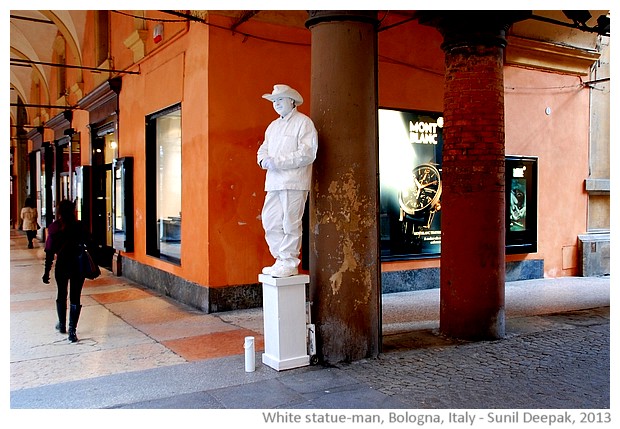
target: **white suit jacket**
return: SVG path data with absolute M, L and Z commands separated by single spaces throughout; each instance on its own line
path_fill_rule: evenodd
M 292 190 L 310 190 L 311 182 L 312 164 L 315 160 L 318 147 L 318 134 L 312 120 L 307 116 L 299 112 L 295 108 L 285 117 L 274 120 L 266 129 L 265 138 L 257 153 L 257 161 L 260 166 L 261 161 L 268 157 L 273 158 L 276 168 L 267 170 L 265 185 L 265 191 Z

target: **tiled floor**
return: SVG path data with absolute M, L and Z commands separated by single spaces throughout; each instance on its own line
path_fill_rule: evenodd
M 102 293 L 91 295 L 98 303 L 103 304 L 108 304 L 112 303 L 128 301 L 132 301 L 140 299 L 147 297 L 154 296 L 153 293 L 138 289 L 130 289 L 128 290 L 124 290 L 113 292 L 106 293 Z
M 35 249 L 27 249 L 25 235 L 12 229 L 10 234 L 11 380 L 11 390 L 85 378 L 233 355 L 244 355 L 244 337 L 253 335 L 257 354 L 264 350 L 262 310 L 258 309 L 230 313 L 206 314 L 104 270 L 101 278 L 86 281 L 82 293 L 82 312 L 78 326 L 79 343 L 69 344 L 65 336 L 55 331 L 56 316 L 55 305 L 55 280 L 48 285 L 42 282 L 44 251 L 35 239 Z
M 253 331 L 241 329 L 237 329 L 230 331 L 213 333 L 197 336 L 164 341 L 161 343 L 178 354 L 188 361 L 207 359 L 239 354 L 239 344 L 243 345 L 246 336 L 251 336 L 255 337 L 255 348 L 259 350 L 264 350 L 263 338 Z
M 86 281 L 82 296 L 83 309 L 78 328 L 79 343 L 68 343 L 66 334 L 59 334 L 54 328 L 57 319 L 54 300 L 56 293 L 54 280 L 48 285 L 42 283 L 44 251 L 38 242 L 33 249 L 27 249 L 25 235 L 18 231 L 10 230 L 10 390 L 16 390 L 96 377 L 170 366 L 228 356 L 238 356 L 242 366 L 236 369 L 243 372 L 244 339 L 247 335 L 255 338 L 256 363 L 260 362 L 264 348 L 262 308 L 211 314 L 203 313 L 104 270 L 100 279 Z M 506 288 L 506 323 L 508 336 L 528 328 L 519 321 L 531 320 L 531 316 L 574 310 L 609 306 L 610 278 L 566 278 L 513 281 Z M 401 348 L 410 349 L 437 340 L 438 336 L 428 335 L 428 331 L 439 327 L 439 289 L 382 295 L 383 352 Z

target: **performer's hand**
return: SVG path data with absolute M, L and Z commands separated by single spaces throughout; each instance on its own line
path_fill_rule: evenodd
M 275 167 L 275 163 L 273 159 L 274 158 L 268 157 L 264 159 L 261 162 L 262 167 L 267 170 L 276 168 Z
M 49 272 L 45 272 L 42 278 L 43 283 L 48 284 L 50 283 L 50 279 Z

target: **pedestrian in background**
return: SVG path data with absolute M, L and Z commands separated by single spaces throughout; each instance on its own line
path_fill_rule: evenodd
M 88 232 L 84 230 L 82 223 L 76 219 L 74 203 L 68 200 L 62 200 L 58 206 L 56 215 L 57 219 L 49 226 L 45 249 L 46 254 L 45 265 L 45 272 L 42 278 L 44 283 L 49 284 L 50 280 L 50 272 L 56 255 L 55 279 L 57 286 L 57 294 L 56 305 L 58 316 L 58 321 L 56 328 L 61 333 L 66 333 L 67 294 L 70 301 L 68 338 L 69 342 L 78 342 L 76 331 L 81 311 L 81 293 L 85 279 L 79 268 L 78 257 L 80 253 L 80 246 L 91 242 Z
M 26 232 L 28 243 L 28 248 L 30 249 L 34 248 L 33 244 L 33 240 L 36 236 L 37 230 L 39 229 L 38 222 L 38 211 L 36 207 L 36 203 L 32 197 L 27 197 L 25 201 L 24 206 L 21 211 L 22 230 Z

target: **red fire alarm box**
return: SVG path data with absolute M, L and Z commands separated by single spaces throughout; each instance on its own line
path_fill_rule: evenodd
M 164 28 L 162 23 L 158 23 L 153 29 L 153 39 L 154 43 L 159 43 L 163 38 L 163 30 Z

